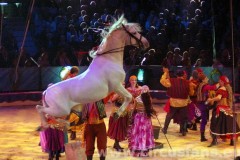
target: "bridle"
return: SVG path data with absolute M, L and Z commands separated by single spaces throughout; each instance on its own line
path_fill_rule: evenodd
M 130 41 L 130 45 L 136 46 L 135 45 L 137 44 L 132 44 L 131 42 L 131 38 L 135 39 L 137 43 L 139 51 L 140 52 L 144 50 L 144 46 L 141 40 L 142 38 L 142 34 L 140 37 L 140 39 L 139 39 L 132 33 L 128 31 L 124 24 L 122 24 L 122 26 L 125 32 L 129 35 Z M 98 56 L 111 53 L 119 52 L 123 52 L 125 47 L 124 45 L 123 47 L 115 48 L 104 52 L 100 54 L 96 53 L 97 57 Z
M 141 40 L 142 39 L 142 35 L 140 33 L 140 38 L 139 40 L 136 36 L 135 37 L 133 33 L 129 32 L 125 26 L 125 25 L 122 24 L 122 26 L 126 33 L 128 33 L 130 40 L 130 44 L 134 46 L 136 45 L 131 43 L 131 38 L 135 39 L 137 43 L 139 49 L 142 50 L 143 50 L 144 46 Z

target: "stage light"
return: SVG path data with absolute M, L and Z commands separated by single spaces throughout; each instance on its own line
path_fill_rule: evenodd
M 0 5 L 3 6 L 8 5 L 8 3 L 4 2 L 0 2 Z
M 59 75 L 61 78 L 62 80 L 66 75 L 70 70 L 71 70 L 72 66 L 66 66 L 62 68 L 60 72 L 60 75 Z
M 143 76 L 145 76 L 144 71 L 144 69 L 139 69 L 137 74 L 137 78 L 139 82 L 144 82 L 145 81 L 145 77 Z

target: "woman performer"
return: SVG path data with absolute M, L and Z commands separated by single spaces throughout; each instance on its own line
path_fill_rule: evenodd
M 216 96 L 212 98 L 208 98 L 206 103 L 218 102 L 217 103 L 215 108 L 213 108 L 212 115 L 211 119 L 210 130 L 212 137 L 212 141 L 210 145 L 207 147 L 211 147 L 217 145 L 217 137 L 219 137 L 223 139 L 231 139 L 231 141 L 230 145 L 234 145 L 234 140 L 233 142 L 234 137 L 233 124 L 237 122 L 233 119 L 233 114 L 231 109 L 233 102 L 233 95 L 232 88 L 229 83 L 229 79 L 225 76 L 221 76 L 219 80 L 220 87 L 216 92 Z M 238 125 L 236 123 L 236 135 L 240 135 L 240 130 Z
M 130 104 L 124 114 L 116 120 L 114 118 L 113 114 L 110 116 L 109 121 L 109 125 L 108 134 L 109 138 L 114 139 L 115 141 L 113 148 L 117 150 L 118 151 L 123 152 L 123 148 L 120 146 L 119 142 L 120 142 L 127 139 L 127 133 L 128 127 L 131 123 L 132 120 L 131 119 L 133 112 L 132 108 L 132 104 Z M 135 98 L 141 94 L 141 85 L 140 87 L 137 83 L 137 78 L 135 75 L 131 75 L 129 79 L 129 83 L 127 89 L 132 95 L 134 99 Z M 120 107 L 123 99 L 117 95 L 114 95 L 112 99 L 115 103 L 115 106 Z M 114 108 L 116 109 L 112 112 L 114 113 L 117 108 Z
M 140 157 L 144 157 L 149 156 L 148 154 L 149 150 L 154 148 L 155 145 L 154 140 L 153 130 L 151 118 L 153 114 L 154 116 L 156 113 L 153 108 L 152 105 L 151 97 L 149 93 L 149 89 L 147 86 L 143 86 L 141 95 L 135 98 L 134 103 L 134 109 L 136 113 L 133 118 L 134 120 L 132 125 L 129 129 L 129 148 L 132 153 L 133 151 L 133 156 Z

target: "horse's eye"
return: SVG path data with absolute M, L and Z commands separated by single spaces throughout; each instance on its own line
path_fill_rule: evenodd
M 135 35 L 138 33 L 136 32 L 131 33 L 134 35 Z

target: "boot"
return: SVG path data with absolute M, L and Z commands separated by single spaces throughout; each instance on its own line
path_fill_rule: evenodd
M 56 160 L 59 160 L 59 154 L 56 154 Z
M 48 160 L 53 160 L 54 156 L 53 152 L 51 151 L 49 152 L 49 156 Z
M 186 136 L 187 130 L 187 123 L 185 121 L 184 123 L 180 125 L 180 129 L 182 136 Z
M 92 160 L 93 159 L 93 155 L 88 155 L 87 158 L 87 160 Z
M 217 145 L 217 139 L 216 135 L 212 135 L 212 141 L 210 145 L 207 147 L 211 147 Z
M 59 157 L 61 157 L 60 152 L 58 150 L 56 153 L 56 160 L 59 160 Z
M 104 156 L 100 156 L 100 160 L 105 160 L 106 157 Z
M 189 129 L 192 130 L 197 131 L 197 124 L 195 123 L 193 123 L 192 127 Z
M 203 132 L 205 131 L 201 132 L 201 137 L 200 141 L 202 142 L 207 141 L 206 137 L 205 136 L 205 132 Z
M 234 146 L 235 144 L 235 142 L 232 138 L 230 141 L 230 146 Z
M 162 132 L 165 134 L 167 134 L 167 130 L 171 120 L 172 119 L 166 116 L 164 126 L 162 129 Z
M 77 139 L 76 138 L 76 131 L 71 131 L 70 139 L 73 140 Z
M 118 140 L 115 140 L 114 146 L 113 147 L 116 151 L 123 152 L 123 149 L 120 145 Z

